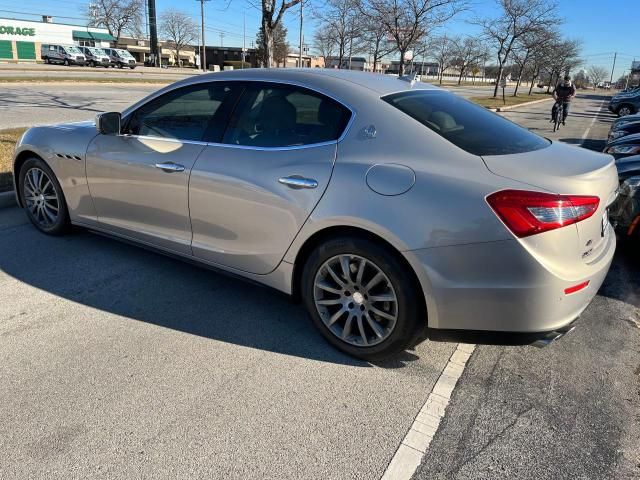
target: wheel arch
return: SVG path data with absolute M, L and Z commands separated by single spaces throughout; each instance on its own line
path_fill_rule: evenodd
M 426 320 L 425 327 L 427 326 L 428 320 L 428 313 L 427 300 L 424 292 L 423 283 L 420 279 L 414 267 L 407 257 L 394 245 L 379 235 L 361 227 L 346 225 L 333 225 L 321 229 L 315 232 L 307 238 L 297 252 L 293 265 L 293 269 L 291 289 L 291 295 L 295 302 L 300 301 L 301 297 L 301 281 L 305 263 L 315 248 L 327 240 L 342 237 L 354 237 L 363 238 L 378 244 L 386 249 L 399 260 L 409 273 L 413 282 L 420 293 L 419 304 L 420 311 L 424 314 Z
M 26 149 L 19 152 L 14 161 L 13 168 L 13 178 L 14 186 L 16 194 L 17 201 L 20 207 L 24 208 L 23 202 L 19 193 L 19 175 L 23 164 L 30 158 L 37 158 L 46 164 L 49 168 L 53 170 L 50 164 L 40 155 L 32 150 Z

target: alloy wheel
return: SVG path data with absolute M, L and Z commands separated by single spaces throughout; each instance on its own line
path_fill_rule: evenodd
M 632 113 L 630 107 L 625 106 L 620 108 L 619 112 L 618 112 L 620 116 L 626 116 L 631 114 Z
M 52 227 L 57 222 L 60 211 L 60 202 L 56 191 L 52 181 L 47 174 L 40 168 L 35 167 L 28 170 L 24 178 L 23 190 L 24 198 L 26 205 L 36 222 L 42 227 L 46 229 Z
M 390 336 L 394 329 L 398 318 L 398 300 L 393 285 L 382 269 L 369 259 L 357 255 L 344 254 L 333 257 L 324 262 L 318 270 L 314 280 L 314 300 L 316 308 L 325 326 L 337 337 L 349 344 L 361 347 L 368 347 L 381 343 Z

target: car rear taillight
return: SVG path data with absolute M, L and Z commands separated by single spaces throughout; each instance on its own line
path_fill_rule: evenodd
M 597 211 L 600 199 L 595 196 L 558 195 L 539 192 L 518 190 L 504 190 L 491 194 L 486 198 L 487 202 L 498 216 L 514 235 L 521 238 L 567 226 L 591 217 Z

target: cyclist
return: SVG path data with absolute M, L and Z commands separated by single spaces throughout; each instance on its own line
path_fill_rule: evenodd
M 570 75 L 566 75 L 563 82 L 559 82 L 553 93 L 553 98 L 557 101 L 553 104 L 551 123 L 555 122 L 558 106 L 561 102 L 563 105 L 563 114 L 562 123 L 564 126 L 569 110 L 569 106 L 571 99 L 575 97 L 576 93 L 576 89 L 572 83 Z

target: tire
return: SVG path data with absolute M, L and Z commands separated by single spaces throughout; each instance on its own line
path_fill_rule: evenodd
M 90 61 L 89 64 L 90 67 L 95 68 L 96 66 L 95 62 L 94 61 Z
M 49 58 L 47 57 L 44 58 L 44 63 L 47 64 L 51 63 L 50 62 Z
M 123 68 L 123 64 L 119 63 L 117 64 L 119 65 L 117 65 L 119 69 L 122 69 Z
M 132 70 L 136 68 L 135 66 L 130 66 L 129 68 Z
M 19 195 L 28 217 L 37 229 L 46 234 L 53 235 L 62 235 L 68 231 L 70 224 L 68 210 L 62 189 L 54 173 L 45 162 L 38 158 L 32 157 L 25 161 L 19 172 Z M 39 193 L 44 194 L 35 202 L 31 199 Z M 37 202 L 41 204 L 46 201 L 47 205 L 38 209 Z M 55 204 L 57 208 L 57 214 L 53 208 Z M 56 200 L 51 199 L 55 194 Z M 42 173 L 46 177 L 40 177 Z M 53 213 L 55 218 L 51 219 Z M 40 183 L 36 179 L 41 179 Z
M 619 117 L 635 114 L 634 109 L 632 105 L 624 104 L 618 108 L 616 113 L 617 113 Z
M 70 66 L 70 63 L 68 59 L 65 59 L 63 63 L 66 66 Z
M 304 266 L 301 282 L 301 290 L 304 302 L 315 326 L 329 343 L 342 352 L 367 361 L 379 361 L 399 353 L 415 343 L 415 339 L 426 330 L 426 318 L 422 313 L 421 302 L 416 301 L 422 294 L 413 280 L 413 275 L 397 256 L 385 248 L 366 238 L 346 237 L 330 240 L 319 246 L 311 253 Z M 348 282 L 341 266 L 345 257 L 350 278 Z M 328 265 L 343 283 L 342 287 L 329 273 Z M 369 288 L 370 282 L 379 277 L 379 281 Z M 358 277 L 363 260 L 365 265 L 358 281 Z M 325 306 L 315 302 L 325 302 Z M 326 291 L 327 287 L 335 291 Z

